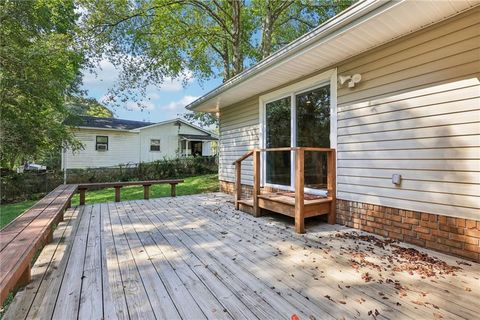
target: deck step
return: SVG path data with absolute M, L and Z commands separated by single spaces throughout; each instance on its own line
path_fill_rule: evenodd
M 274 193 L 270 193 L 266 194 L 262 194 L 258 196 L 258 198 L 267 200 L 295 206 L 295 199 L 296 198 L 283 195 L 279 195 Z M 328 203 L 332 201 L 332 197 L 325 197 L 327 198 L 323 198 L 308 200 L 304 200 L 305 206 L 319 204 L 324 203 Z
M 258 196 L 260 208 L 275 212 L 289 216 L 294 217 L 295 203 L 295 198 L 287 195 L 274 193 L 266 193 Z M 304 200 L 305 212 L 305 217 L 309 217 L 319 215 L 328 214 L 332 200 L 332 198 L 330 197 L 316 199 Z M 239 210 L 252 214 L 253 214 L 253 198 L 248 199 L 243 199 L 238 201 L 239 205 Z

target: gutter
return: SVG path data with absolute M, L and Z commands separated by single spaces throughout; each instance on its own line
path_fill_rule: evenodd
M 313 30 L 299 38 L 270 56 L 264 59 L 255 65 L 223 83 L 223 84 L 186 106 L 186 109 L 193 110 L 202 103 L 213 98 L 219 94 L 224 92 L 232 87 L 241 83 L 264 71 L 273 65 L 281 62 L 312 44 L 320 38 L 323 38 L 337 31 L 349 23 L 357 19 L 382 6 L 388 5 L 391 6 L 399 3 L 398 1 L 372 0 L 364 0 L 358 2 L 348 9 L 338 15 L 331 18 Z

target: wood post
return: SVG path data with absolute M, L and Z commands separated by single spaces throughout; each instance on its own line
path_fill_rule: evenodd
M 260 210 L 258 200 L 258 196 L 260 193 L 260 150 L 255 150 L 253 154 L 253 165 L 254 169 L 253 174 L 254 181 L 253 186 L 253 208 L 254 216 L 256 217 L 260 216 Z
M 295 152 L 295 231 L 298 233 L 305 233 L 304 220 L 304 149 L 298 147 Z
M 79 205 L 85 205 L 85 197 L 86 189 L 82 188 L 80 188 L 78 189 L 79 193 Z
M 174 183 L 169 184 L 171 185 L 171 197 L 176 197 L 176 184 Z
M 114 186 L 115 190 L 115 202 L 120 202 L 121 200 L 121 191 L 120 193 L 122 186 Z
M 71 199 L 69 199 L 66 206 L 67 210 L 69 208 L 71 208 Z
M 328 224 L 336 224 L 336 152 L 333 148 L 331 151 L 327 153 L 327 189 L 328 195 L 331 199 L 330 208 L 328 216 Z
M 149 189 L 150 185 L 143 185 L 144 189 L 144 198 L 145 200 L 149 200 L 149 194 L 150 196 Z
M 21 287 L 25 286 L 30 283 L 31 279 L 31 268 L 30 263 L 27 263 L 26 267 L 16 284 L 16 287 Z
M 236 161 L 235 164 L 236 177 L 235 184 L 235 209 L 238 210 L 239 210 L 239 200 L 241 200 L 242 187 L 241 184 L 241 163 L 240 161 Z

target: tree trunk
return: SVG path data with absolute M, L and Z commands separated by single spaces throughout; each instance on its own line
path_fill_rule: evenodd
M 233 72 L 233 76 L 239 74 L 243 69 L 243 60 L 241 40 L 242 40 L 241 19 L 241 5 L 242 7 L 241 1 L 235 0 L 231 1 L 232 13 L 232 27 L 233 49 L 232 55 Z
M 262 27 L 262 34 L 261 53 L 262 59 L 263 59 L 270 55 L 271 51 L 272 31 L 273 26 L 273 22 L 271 12 L 269 9 L 263 20 Z
M 223 49 L 224 53 L 223 58 L 224 71 L 223 82 L 224 82 L 231 78 L 230 63 L 230 58 L 228 42 L 227 40 L 224 40 Z

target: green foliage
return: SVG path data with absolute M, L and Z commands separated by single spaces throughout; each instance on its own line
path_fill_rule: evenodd
M 215 77 L 221 77 L 225 81 L 242 72 L 244 68 L 257 62 L 320 24 L 352 4 L 355 0 L 300 0 L 294 1 L 272 0 L 231 1 L 227 0 L 138 0 L 134 1 L 116 0 L 79 0 L 85 13 L 81 20 L 85 41 L 90 49 L 90 58 L 95 61 L 107 57 L 115 65 L 122 69 L 121 79 L 117 86 L 111 90 L 112 104 L 120 104 L 127 99 L 132 98 L 133 88 L 139 89 L 137 98 L 143 97 L 144 90 L 149 85 L 161 85 L 166 78 L 187 78 L 192 76 L 201 81 Z M 186 118 L 193 118 L 204 125 L 215 123 L 214 117 L 186 114 Z
M 205 174 L 218 173 L 218 166 L 215 157 L 186 157 L 188 158 L 169 159 L 161 160 L 149 163 L 142 163 L 135 167 L 125 165 L 114 168 L 78 169 L 68 170 L 68 183 L 110 182 L 119 181 L 127 181 L 154 180 L 172 178 L 181 178 Z M 49 192 L 63 182 L 63 172 L 59 171 L 50 171 L 52 172 L 39 173 L 31 172 L 20 174 L 11 172 L 0 176 L 1 202 L 3 203 L 14 202 L 29 199 L 37 199 Z
M 64 95 L 77 90 L 80 77 L 80 69 L 84 61 L 80 50 L 75 45 L 76 17 L 73 0 L 25 0 L 19 1 L 1 0 L 0 5 L 0 37 L 1 41 L 0 52 L 0 101 L 1 109 L 0 126 L 0 163 L 2 167 L 11 167 L 27 159 L 33 159 L 42 152 L 54 149 L 59 150 L 63 144 L 78 148 L 78 144 L 63 123 L 68 113 L 64 105 Z
M 113 112 L 94 98 L 87 98 L 76 96 L 71 96 L 67 98 L 66 106 L 69 111 L 73 114 L 79 116 L 107 117 L 105 118 L 113 117 Z
M 195 112 L 191 111 L 186 113 L 182 116 L 188 121 L 199 125 L 206 128 L 213 127 L 218 128 L 219 124 L 217 115 L 216 114 L 203 112 Z

